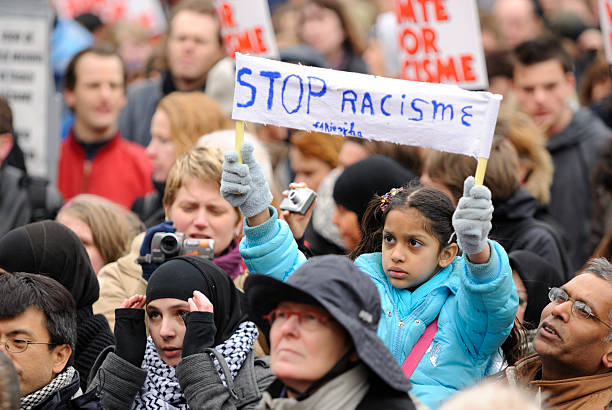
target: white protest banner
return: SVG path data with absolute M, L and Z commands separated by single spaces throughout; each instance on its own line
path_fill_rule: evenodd
M 214 0 L 215 7 L 220 21 L 223 41 L 227 54 L 233 58 L 236 52 L 246 53 L 269 58 L 278 58 L 279 55 L 267 0 Z
M 232 119 L 314 131 L 434 148 L 438 150 L 468 155 L 478 158 L 488 158 L 501 97 L 487 92 L 471 92 L 452 85 L 424 83 L 291 64 L 236 53 L 236 79 Z
M 599 10 L 600 26 L 604 42 L 605 54 L 608 62 L 612 63 L 612 1 L 608 0 L 599 0 Z
M 54 86 L 50 64 L 50 32 L 52 24 L 52 14 L 47 0 L 26 0 L 15 2 L 8 0 L 0 0 L 0 95 L 7 99 L 13 112 L 13 128 L 25 156 L 28 172 L 34 175 L 43 176 L 53 179 L 55 174 L 57 155 L 59 115 L 53 94 Z
M 400 72 L 402 78 L 415 81 L 455 84 L 467 89 L 487 89 L 488 81 L 480 31 L 480 27 L 476 0 L 395 0 L 395 11 L 399 25 L 398 36 L 400 51 Z
M 59 15 L 63 17 L 73 18 L 85 13 L 92 13 L 98 16 L 104 23 L 109 24 L 124 20 L 130 21 L 138 24 L 154 35 L 161 34 L 165 30 L 166 24 L 165 16 L 159 0 L 55 0 L 55 5 Z

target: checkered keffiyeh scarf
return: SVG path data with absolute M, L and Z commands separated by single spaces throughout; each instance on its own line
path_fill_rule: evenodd
M 20 410 L 29 410 L 37 406 L 57 391 L 69 385 L 72 381 L 76 372 L 75 367 L 68 367 L 66 370 L 56 375 L 56 376 L 49 384 L 34 392 L 29 394 L 21 399 L 21 403 Z
M 188 409 L 187 402 L 181 390 L 175 372 L 175 368 L 168 365 L 160 358 L 151 337 L 148 337 L 142 369 L 147 370 L 147 377 L 133 404 L 131 409 L 163 409 L 167 410 L 182 409 Z M 224 357 L 233 379 L 236 376 L 259 334 L 254 323 L 246 321 L 240 324 L 238 328 L 229 339 L 214 348 Z M 212 356 L 215 366 L 224 385 L 226 385 L 225 376 L 216 357 Z

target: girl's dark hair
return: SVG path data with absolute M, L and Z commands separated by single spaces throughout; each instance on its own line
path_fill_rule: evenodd
M 425 217 L 426 221 L 424 228 L 430 234 L 437 238 L 440 244 L 440 250 L 448 243 L 453 233 L 452 216 L 455 209 L 451 200 L 442 192 L 438 190 L 421 186 L 418 182 L 414 181 L 405 186 L 390 198 L 383 210 L 381 206 L 381 196 L 375 195 L 370 202 L 362 219 L 361 224 L 362 237 L 358 246 L 348 256 L 353 260 L 363 253 L 381 252 L 382 248 L 382 234 L 387 214 L 394 209 L 408 209 L 413 208 L 417 210 Z
M 513 327 L 505 341 L 503 343 L 501 347 L 503 354 L 508 366 L 514 366 L 516 362 L 528 354 L 528 339 L 525 330 L 516 317 L 515 318 Z

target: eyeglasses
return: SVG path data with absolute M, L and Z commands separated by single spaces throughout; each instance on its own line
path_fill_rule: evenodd
M 320 325 L 325 323 L 330 320 L 330 316 L 324 316 L 313 310 L 305 310 L 300 312 L 290 311 L 284 309 L 276 308 L 269 312 L 267 315 L 263 316 L 263 319 L 267 320 L 271 325 L 275 323 L 281 325 L 288 321 L 292 316 L 296 316 L 298 320 L 298 324 L 306 330 L 316 330 Z
M 593 318 L 602 323 L 610 329 L 612 329 L 612 325 L 607 323 L 593 313 L 591 308 L 584 302 L 574 299 L 569 296 L 566 291 L 560 288 L 554 287 L 549 289 L 549 294 L 548 294 L 550 301 L 555 303 L 560 304 L 564 303 L 568 301 L 572 301 L 572 312 L 577 318 L 584 319 Z
M 7 339 L 4 343 L 0 342 L 0 346 L 3 344 L 7 352 L 14 353 L 19 353 L 23 352 L 27 349 L 29 345 L 46 345 L 55 346 L 57 343 L 41 342 L 33 342 L 20 339 Z

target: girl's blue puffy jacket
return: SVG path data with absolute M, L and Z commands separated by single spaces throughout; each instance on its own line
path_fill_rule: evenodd
M 438 330 L 429 348 L 420 361 L 410 379 L 413 388 L 411 392 L 431 408 L 435 408 L 458 390 L 473 385 L 484 376 L 487 366 L 511 330 L 518 305 L 518 300 L 506 252 L 500 245 L 490 240 L 491 258 L 486 264 L 473 264 L 463 257 L 456 257 L 454 261 L 412 292 L 395 288 L 391 285 L 382 269 L 382 253 L 363 254 L 355 260 L 356 265 L 371 277 L 379 290 L 383 314 L 379 321 L 378 334 L 400 365 L 423 333 L 427 325 L 438 317 Z M 270 206 L 271 217 L 266 223 L 250 228 L 245 221 L 245 235 L 240 245 L 240 252 L 250 272 L 265 274 L 284 281 L 307 259 L 299 251 L 287 223 L 278 220 L 276 211 Z

